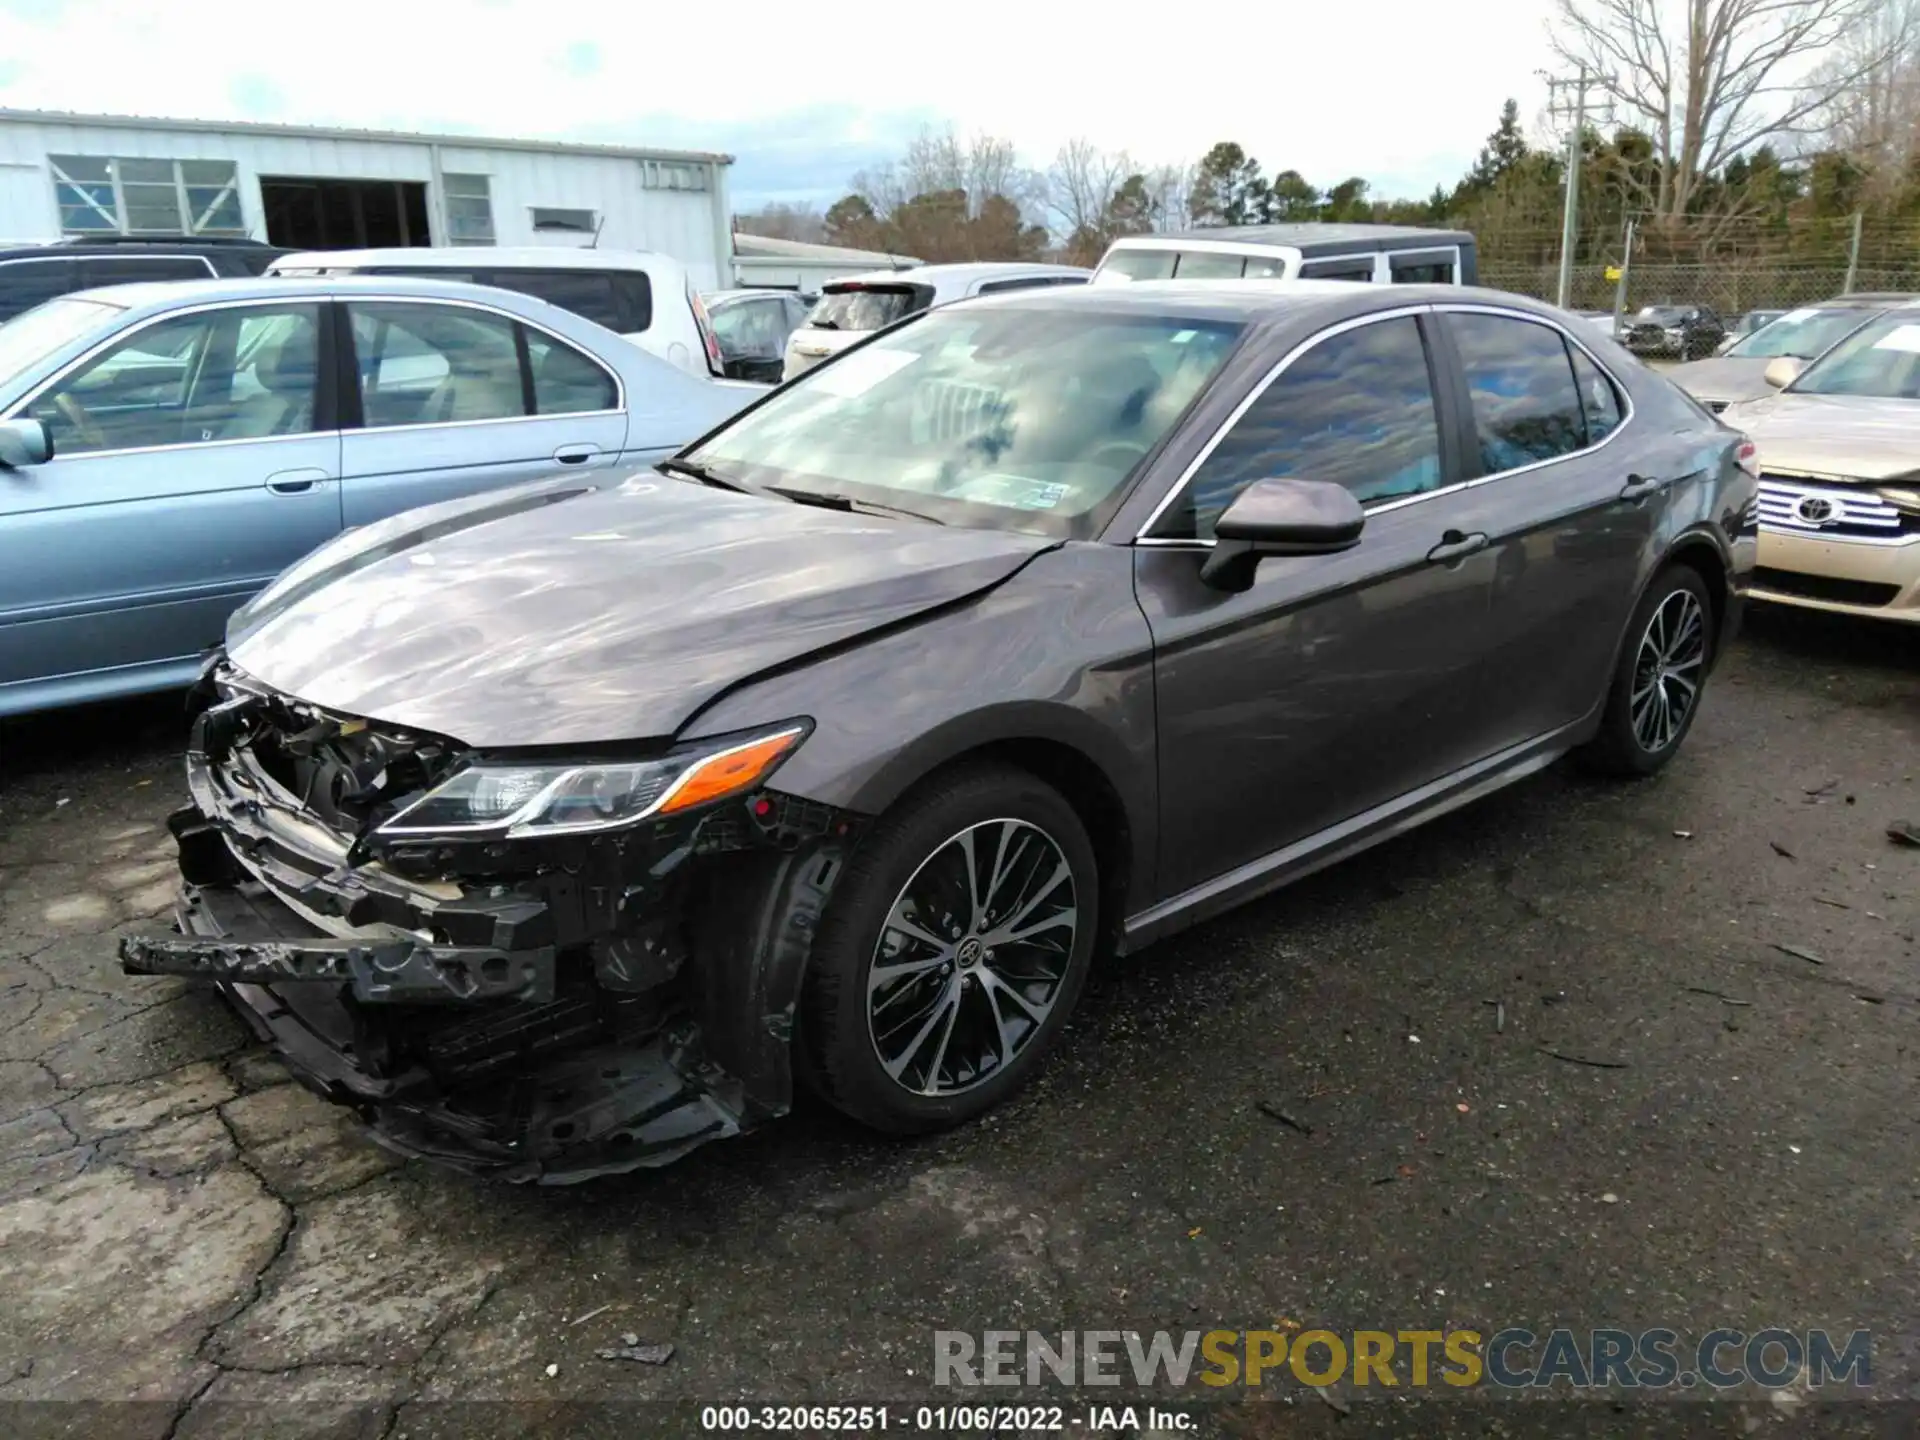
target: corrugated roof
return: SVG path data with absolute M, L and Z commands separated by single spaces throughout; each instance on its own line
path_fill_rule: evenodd
M 308 139 L 332 139 L 438 145 L 461 148 L 544 152 L 622 158 L 670 160 L 732 164 L 735 157 L 726 153 L 455 134 L 389 131 L 245 121 L 220 121 L 56 111 L 0 109 L 0 123 L 13 123 L 261 135 Z

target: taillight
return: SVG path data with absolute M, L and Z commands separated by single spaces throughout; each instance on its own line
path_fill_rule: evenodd
M 703 303 L 697 293 L 689 287 L 688 294 L 697 329 L 701 336 L 710 371 L 715 376 L 724 375 L 724 360 L 718 341 Z
M 1742 440 L 1736 452 L 1736 461 L 1740 468 L 1753 478 L 1758 479 L 1761 473 L 1757 447 L 1752 440 Z

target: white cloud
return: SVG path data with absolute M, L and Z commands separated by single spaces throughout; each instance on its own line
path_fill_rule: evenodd
M 1149 162 L 1195 158 L 1216 140 L 1236 139 L 1271 170 L 1294 167 L 1322 186 L 1359 173 L 1381 194 L 1419 194 L 1463 169 L 1511 94 L 1532 114 L 1545 55 L 1542 0 L 1479 0 L 1451 7 L 1422 0 L 1338 4 L 1301 0 L 1205 6 L 1048 7 L 991 0 L 867 11 L 743 0 L 720 6 L 638 4 L 616 0 L 330 0 L 324 6 L 275 7 L 221 0 L 160 7 L 147 0 L 15 0 L 0 10 L 0 106 L 661 143 L 727 150 L 793 116 L 781 149 L 814 187 L 820 166 L 799 164 L 810 139 L 828 156 L 889 154 L 930 116 L 1009 137 L 1037 165 L 1076 133 Z M 781 164 L 739 152 L 758 189 L 779 190 Z

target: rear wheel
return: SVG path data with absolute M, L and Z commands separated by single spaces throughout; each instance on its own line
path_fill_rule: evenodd
M 1598 736 L 1581 751 L 1581 758 L 1598 772 L 1620 775 L 1648 775 L 1663 767 L 1679 749 L 1695 718 L 1714 651 L 1713 613 L 1706 584 L 1698 571 L 1684 564 L 1671 564 L 1658 574 L 1636 609 L 1615 674 Z
M 832 1105 L 875 1128 L 902 1134 L 938 1129 L 975 1117 L 1023 1086 L 1042 1062 L 1079 998 L 1096 938 L 1098 882 L 1094 853 L 1079 818 L 1062 797 L 1038 779 L 1011 767 L 982 766 L 953 773 L 908 796 L 877 823 L 846 866 L 814 946 L 801 1017 L 802 1071 Z

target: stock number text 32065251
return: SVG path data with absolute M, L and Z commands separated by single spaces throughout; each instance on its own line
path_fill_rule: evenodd
M 1064 1407 L 1055 1405 L 1015 1406 L 965 1405 L 949 1406 L 819 1405 L 726 1405 L 702 1407 L 700 1419 L 703 1430 L 723 1432 L 780 1432 L 803 1433 L 841 1432 L 864 1434 L 893 1430 L 927 1433 L 955 1433 L 1008 1431 L 1020 1433 L 1065 1429 L 1069 1421 Z

